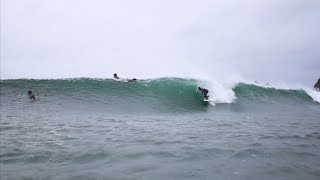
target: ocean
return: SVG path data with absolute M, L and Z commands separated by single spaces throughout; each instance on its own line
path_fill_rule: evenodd
M 181 78 L 160 78 L 140 80 L 131 83 L 109 79 L 74 78 L 76 79 L 59 79 L 37 80 L 31 79 L 1 80 L 0 156 L 0 179 L 94 179 L 127 180 L 200 179 L 214 180 L 287 179 L 320 179 L 320 106 L 319 101 L 320 93 L 313 90 L 281 88 L 251 83 L 239 82 L 229 85 L 207 84 L 201 80 Z M 210 102 L 203 102 L 201 95 L 196 92 L 198 86 L 209 87 Z M 36 97 L 36 101 L 29 100 L 26 94 L 28 90 L 32 90 Z

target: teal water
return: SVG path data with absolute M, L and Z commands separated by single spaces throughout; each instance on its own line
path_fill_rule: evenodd
M 105 79 L 83 79 L 49 80 L 1 80 L 0 161 L 0 179 L 7 179 L 259 179 L 320 179 L 320 123 L 319 119 L 320 107 L 304 90 L 282 90 L 274 88 L 268 88 L 242 83 L 235 85 L 232 89 L 236 98 L 230 103 L 204 103 L 196 91 L 199 81 L 192 79 L 166 78 L 139 81 L 135 83 L 130 83 Z M 36 94 L 37 101 L 28 100 L 26 94 L 29 89 Z M 214 96 L 214 92 L 210 91 L 210 96 Z

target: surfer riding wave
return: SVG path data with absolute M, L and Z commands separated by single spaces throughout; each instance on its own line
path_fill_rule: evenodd
M 209 96 L 208 95 L 209 91 L 208 90 L 204 88 L 198 87 L 198 91 L 200 91 L 203 96 L 204 99 L 207 100 L 208 100 Z

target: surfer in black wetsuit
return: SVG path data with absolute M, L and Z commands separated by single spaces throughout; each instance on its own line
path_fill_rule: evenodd
M 120 79 L 115 72 L 114 77 L 116 79 Z
M 314 88 L 318 91 L 320 91 L 320 77 L 317 82 L 314 86 Z
M 202 94 L 204 98 L 204 99 L 208 99 L 210 97 L 207 95 L 209 91 L 208 90 L 204 88 L 198 87 L 198 92 L 199 90 Z
M 138 80 L 135 78 L 128 80 L 128 82 L 136 82 Z
M 27 93 L 29 99 L 31 99 L 35 100 L 35 95 L 31 92 L 33 91 L 28 91 L 28 95 Z
M 136 82 L 137 80 L 138 79 L 135 78 L 127 80 L 127 82 Z M 117 76 L 116 72 L 113 77 L 116 79 L 121 79 Z

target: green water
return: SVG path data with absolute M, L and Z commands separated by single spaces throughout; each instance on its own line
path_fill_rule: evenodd
M 0 179 L 259 179 L 319 179 L 320 175 L 320 131 L 320 106 L 303 90 L 282 90 L 274 88 L 267 88 L 241 83 L 236 85 L 231 89 L 234 93 L 233 103 L 204 103 L 200 95 L 196 93 L 197 86 L 204 83 L 194 79 L 165 78 L 149 80 L 141 80 L 135 83 L 130 83 L 105 79 L 84 79 L 50 80 L 1 80 L 0 161 Z M 36 94 L 37 101 L 29 100 L 26 95 L 27 90 L 31 90 Z M 219 99 L 214 91 L 210 89 L 210 98 Z

